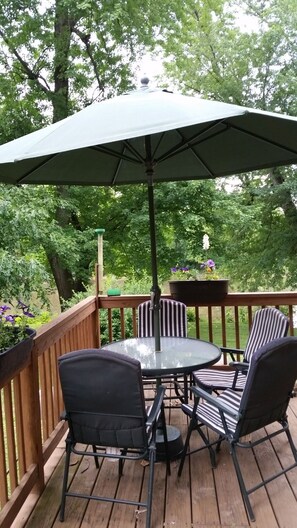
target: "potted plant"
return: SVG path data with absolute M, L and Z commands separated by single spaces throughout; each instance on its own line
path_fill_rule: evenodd
M 171 268 L 172 278 L 169 282 L 170 293 L 173 299 L 189 304 L 205 304 L 219 302 L 223 300 L 228 295 L 228 279 L 220 279 L 217 273 L 215 262 L 209 258 L 204 259 L 197 259 L 197 263 L 194 267 L 188 266 L 176 266 Z M 203 250 L 207 251 L 209 248 L 209 238 L 206 233 L 203 237 Z
M 16 309 L 16 313 L 11 314 L 12 307 L 6 304 L 0 305 L 0 386 L 3 386 L 12 377 L 16 374 L 28 364 L 30 360 L 30 355 L 33 345 L 33 338 L 37 332 L 28 326 L 28 318 L 35 317 L 29 310 L 29 306 L 19 300 Z

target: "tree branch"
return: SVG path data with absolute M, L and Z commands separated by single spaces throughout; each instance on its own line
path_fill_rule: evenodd
M 98 70 L 97 65 L 92 52 L 92 48 L 90 42 L 90 34 L 85 34 L 79 30 L 77 28 L 73 27 L 73 32 L 78 36 L 85 46 L 86 50 L 87 53 L 93 66 L 95 75 L 100 91 L 103 92 L 104 88 L 100 80 L 99 74 Z
M 28 64 L 20 55 L 17 50 L 10 42 L 5 35 L 4 31 L 0 28 L 0 35 L 8 47 L 11 52 L 19 62 L 27 76 L 29 80 L 32 80 L 36 82 L 39 87 L 43 92 L 47 94 L 51 93 L 51 91 L 48 86 L 46 81 L 42 77 L 37 74 L 30 68 Z M 45 83 L 45 85 L 43 85 L 40 81 L 41 78 Z

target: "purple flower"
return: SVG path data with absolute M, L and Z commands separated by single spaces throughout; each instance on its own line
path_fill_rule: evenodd
M 12 323 L 12 324 L 15 323 L 15 318 L 18 316 L 14 315 L 7 315 L 5 318 L 6 321 Z
M 16 308 L 18 309 L 22 309 L 23 310 L 27 308 L 29 308 L 29 306 L 24 303 L 20 300 L 18 300 L 18 303 Z
M 208 259 L 210 260 L 207 260 L 206 265 L 210 268 L 215 268 L 215 263 L 212 259 Z
M 5 313 L 6 311 L 12 309 L 7 305 L 3 305 L 1 306 L 0 307 L 0 313 Z
M 24 309 L 23 310 L 23 314 L 28 317 L 33 318 L 35 317 L 32 313 Z
M 180 267 L 176 266 L 176 267 L 171 268 L 171 271 L 172 273 L 181 272 L 179 271 L 183 272 L 187 272 L 189 271 L 189 267 L 185 266 L 186 267 Z
M 16 308 L 22 310 L 22 314 L 13 314 L 5 315 L 8 310 L 11 310 L 11 307 L 7 305 L 1 305 L 0 308 L 0 321 L 9 323 L 14 324 L 16 323 L 16 320 L 18 320 L 18 324 L 21 318 L 25 317 L 34 318 L 35 316 L 30 312 L 29 311 L 29 306 L 25 304 L 21 301 L 19 300 Z

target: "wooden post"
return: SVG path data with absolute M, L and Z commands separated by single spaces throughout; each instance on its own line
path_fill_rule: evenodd
M 94 231 L 97 233 L 98 239 L 98 294 L 103 294 L 103 235 L 105 231 L 105 229 L 99 228 Z

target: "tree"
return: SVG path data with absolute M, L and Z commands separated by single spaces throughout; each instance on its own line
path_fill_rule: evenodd
M 178 79 L 181 89 L 219 100 L 293 115 L 297 115 L 296 98 L 297 75 L 296 58 L 297 20 L 293 0 L 250 0 L 245 2 L 231 1 L 207 2 L 197 1 L 191 2 L 187 11 L 187 21 L 179 35 L 168 35 L 165 45 L 167 55 L 174 53 L 176 60 L 166 62 L 166 70 L 174 80 Z M 296 286 L 296 259 L 295 255 L 297 226 L 296 205 L 296 176 L 294 168 L 286 168 L 239 176 L 240 187 L 228 197 L 228 204 L 233 208 L 233 215 L 227 215 L 222 202 L 222 210 L 225 216 L 224 241 L 224 257 L 233 276 L 246 288 L 254 289 L 260 284 L 265 287 L 279 287 Z M 248 31 L 241 29 L 237 15 L 238 11 L 251 17 L 253 27 Z
M 145 5 L 139 0 L 111 0 L 93 1 L 56 0 L 46 3 L 36 0 L 3 0 L 0 13 L 0 63 L 2 72 L 0 76 L 0 93 L 1 115 L 5 116 L 1 130 L 1 142 L 7 141 L 50 122 L 56 122 L 92 102 L 124 91 L 133 85 L 133 65 L 145 45 L 153 43 L 155 34 L 165 26 L 170 29 L 176 26 L 178 17 L 183 11 L 178 2 L 173 4 L 167 0 L 160 3 L 155 0 L 149 0 Z M 84 191 L 76 192 L 75 205 L 72 199 L 72 190 L 65 186 L 58 186 L 52 192 L 55 209 L 51 211 L 51 237 L 46 237 L 43 248 L 56 283 L 61 300 L 70 298 L 73 292 L 84 289 L 84 281 L 93 256 L 83 251 L 90 240 L 88 227 L 82 228 L 81 205 L 84 201 Z M 81 250 L 73 256 L 74 246 Z M 76 267 L 72 265 L 77 257 Z
M 32 203 L 36 206 L 36 200 L 28 190 L 0 185 L 0 225 L 1 233 L 0 256 L 0 288 L 2 301 L 10 301 L 16 298 L 27 302 L 31 300 L 34 292 L 42 301 L 46 302 L 51 282 L 51 278 L 44 265 L 45 256 L 40 239 L 41 226 L 49 220 L 45 207 L 40 209 L 32 207 Z M 20 207 L 20 196 L 22 203 Z

